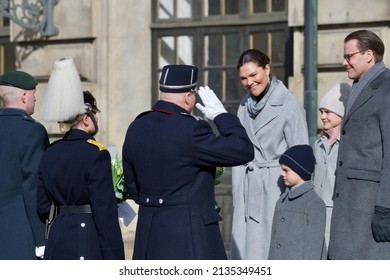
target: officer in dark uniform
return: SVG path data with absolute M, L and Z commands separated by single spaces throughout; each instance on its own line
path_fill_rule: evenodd
M 151 111 L 143 112 L 129 126 L 123 146 L 123 159 L 125 183 L 132 199 L 139 204 L 138 222 L 136 232 L 133 259 L 227 259 L 226 254 L 218 223 L 222 218 L 215 210 L 214 182 L 216 166 L 231 166 L 243 164 L 252 160 L 254 156 L 253 146 L 237 117 L 227 112 L 212 90 L 201 87 L 198 94 L 205 105 L 196 104 L 209 120 L 213 120 L 221 136 L 216 136 L 208 122 L 190 114 L 196 103 L 197 68 L 189 65 L 167 65 L 163 69 L 160 81 L 160 100 L 155 103 Z
M 118 220 L 118 210 L 113 186 L 110 154 L 102 144 L 96 141 L 93 136 L 98 131 L 97 113 L 100 112 L 97 107 L 95 99 L 90 92 L 84 90 L 84 112 L 61 123 L 69 128 L 62 139 L 52 143 L 43 156 L 39 170 L 39 180 L 37 200 L 37 210 L 42 222 L 54 220 L 48 230 L 48 238 L 45 250 L 44 259 L 55 259 L 59 260 L 74 259 L 96 260 L 101 259 L 125 259 L 124 248 Z M 56 62 L 63 68 L 70 61 L 65 59 Z M 52 82 L 61 80 L 61 71 Z M 52 208 L 54 215 L 49 215 Z M 48 89 L 52 87 L 49 80 Z M 55 94 L 49 90 L 47 94 Z M 52 203 L 56 207 L 51 207 Z
M 31 117 L 35 108 L 35 96 L 37 81 L 30 75 L 21 71 L 10 71 L 0 76 L 0 98 L 4 108 L 0 110 L 0 195 L 0 242 L 1 246 L 0 253 L 0 259 L 16 260 L 21 259 L 36 259 L 36 253 L 41 258 L 45 242 L 44 235 L 44 226 L 40 221 L 36 212 L 36 198 L 38 175 L 38 168 L 40 160 L 49 143 L 48 136 L 45 128 Z
M 96 112 L 99 112 L 94 97 L 88 92 L 84 92 L 84 99 L 86 103 L 86 114 L 77 117 L 76 123 L 64 136 L 61 140 L 54 142 L 43 156 L 39 170 L 38 207 L 38 212 L 44 222 L 49 218 L 51 203 L 55 205 L 58 214 L 50 228 L 44 259 L 124 259 L 124 247 L 118 221 L 117 207 L 112 180 L 110 155 L 103 145 L 96 141 L 93 136 L 97 130 Z

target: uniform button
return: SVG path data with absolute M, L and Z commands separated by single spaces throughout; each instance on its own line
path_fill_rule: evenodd
M 163 202 L 163 199 L 160 198 L 159 200 L 159 204 L 163 204 L 164 200 Z
M 84 228 L 85 227 L 85 223 L 81 223 L 80 226 Z
M 283 216 L 281 219 L 281 222 L 284 222 L 285 220 L 285 218 Z
M 80 260 L 84 260 L 84 257 L 82 256 L 81 255 Z
M 277 248 L 281 248 L 281 244 L 277 244 Z
M 342 131 L 343 136 L 346 132 L 345 130 L 342 130 Z
M 339 166 L 342 166 L 343 164 L 343 162 L 341 161 L 339 161 Z
M 337 192 L 335 196 L 337 199 L 339 197 L 339 193 Z

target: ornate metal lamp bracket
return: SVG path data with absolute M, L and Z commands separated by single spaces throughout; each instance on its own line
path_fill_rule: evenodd
M 41 33 L 45 37 L 53 36 L 57 35 L 59 31 L 53 24 L 53 11 L 54 7 L 60 0 L 35 0 L 35 3 L 30 3 L 29 0 L 22 0 L 22 2 L 18 4 L 15 3 L 15 0 L 0 0 L 0 12 L 3 16 L 8 18 L 17 24 L 26 29 Z

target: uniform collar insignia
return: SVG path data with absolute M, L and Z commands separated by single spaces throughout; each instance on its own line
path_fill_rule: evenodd
M 101 143 L 97 141 L 92 139 L 88 139 L 87 142 L 98 147 L 100 151 L 106 150 L 106 147 Z

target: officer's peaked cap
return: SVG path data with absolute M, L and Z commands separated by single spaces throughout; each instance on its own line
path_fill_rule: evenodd
M 198 68 L 194 66 L 190 65 L 167 65 L 163 67 L 161 75 L 159 85 L 160 83 L 160 91 L 164 92 L 177 93 L 188 92 L 195 89 L 197 85 Z
M 13 70 L 15 71 L 11 71 L 7 72 L 0 76 L 0 85 L 9 86 L 18 88 L 26 90 L 31 90 L 35 89 L 38 83 L 31 75 L 25 72 L 21 71 Z

